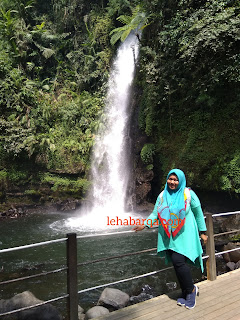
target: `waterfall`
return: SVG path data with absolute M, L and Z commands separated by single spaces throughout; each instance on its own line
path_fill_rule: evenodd
M 130 113 L 129 107 L 131 91 L 131 86 L 134 76 L 135 63 L 138 55 L 138 39 L 134 34 L 130 34 L 126 40 L 120 45 L 113 63 L 108 83 L 108 91 L 105 104 L 104 117 L 104 128 L 97 133 L 92 158 L 92 187 L 89 193 L 88 197 L 91 207 L 80 211 L 82 216 L 79 223 L 83 225 L 88 224 L 99 226 L 106 226 L 106 217 L 116 216 L 122 217 L 126 214 L 124 208 L 129 175 L 128 154 L 129 146 L 127 143 L 128 138 L 127 129 Z
M 104 130 L 97 137 L 93 155 L 92 168 L 93 186 L 92 190 L 93 210 L 110 212 L 114 209 L 116 213 L 120 213 L 124 212 L 124 205 L 127 187 L 128 183 L 129 171 L 127 155 L 127 127 L 129 116 L 130 87 L 134 76 L 135 56 L 137 49 L 137 40 L 136 36 L 132 35 L 119 47 L 111 72 L 109 82 L 109 86 L 104 115 L 107 117 Z

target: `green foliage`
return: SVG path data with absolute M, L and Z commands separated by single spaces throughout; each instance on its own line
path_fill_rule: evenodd
M 139 126 L 156 146 L 155 159 L 158 159 L 163 175 L 167 174 L 168 170 L 175 166 L 183 169 L 193 184 L 208 190 L 223 190 L 233 192 L 239 192 L 238 180 L 229 174 L 236 171 L 237 165 L 236 155 L 240 149 L 238 136 L 240 119 L 238 109 L 240 103 L 239 86 L 240 57 L 239 52 L 239 2 L 223 0 L 219 1 L 190 1 L 153 1 L 143 4 L 146 15 L 151 16 L 151 23 L 144 33 L 141 42 L 140 64 L 137 82 L 142 89 L 142 94 L 139 98 L 140 103 Z
M 139 5 L 132 9 L 132 14 L 131 16 L 127 15 L 122 15 L 117 18 L 117 20 L 121 22 L 125 26 L 113 29 L 110 33 L 111 37 L 111 44 L 113 45 L 119 40 L 124 41 L 130 33 L 132 31 L 136 31 L 137 33 L 144 29 L 147 25 L 147 18 L 141 7 Z
M 29 189 L 27 190 L 25 190 L 24 193 L 25 195 L 34 196 L 41 196 L 41 194 L 39 190 Z
M 238 235 L 231 235 L 230 237 L 231 241 L 235 241 L 239 242 L 240 240 L 240 234 L 236 234 Z
M 29 172 L 25 170 L 17 170 L 17 169 L 13 167 L 9 169 L 8 170 L 4 169 L 0 171 L 0 187 L 2 190 L 3 188 L 5 192 L 9 185 L 22 185 L 26 184 L 29 180 Z
M 29 176 L 29 172 L 25 171 L 21 171 L 14 169 L 12 169 L 8 171 L 8 175 L 7 175 L 9 180 L 13 183 L 18 184 L 20 184 L 24 182 L 24 183 L 28 180 Z
M 7 171 L 5 170 L 1 170 L 0 173 L 0 178 L 1 182 L 2 180 L 6 180 L 7 176 Z
M 49 2 L 45 1 L 38 2 L 23 0 L 2 0 L 0 6 L 0 149 L 1 182 L 6 190 L 17 184 L 23 190 L 26 186 L 25 195 L 36 197 L 36 189 L 31 185 L 40 183 L 38 172 L 45 172 L 49 170 L 56 173 L 53 190 L 60 196 L 68 191 L 81 197 L 88 185 L 87 179 L 90 163 L 90 156 L 95 137 L 95 133 L 102 124 L 100 119 L 103 111 L 104 97 L 106 91 L 105 84 L 108 78 L 110 64 L 113 53 L 109 40 L 109 34 L 112 29 L 113 20 L 104 8 L 96 2 L 89 2 L 78 0 Z M 77 178 L 71 179 L 63 178 L 56 180 L 60 174 L 72 174 Z M 29 172 L 21 167 L 29 167 Z
M 131 4 L 129 0 L 109 0 L 107 8 L 109 16 L 114 18 L 116 15 L 118 16 L 124 12 L 128 12 L 134 4 L 135 1 L 131 1 Z
M 142 161 L 146 164 L 152 164 L 153 160 L 153 157 L 155 153 L 155 145 L 153 144 L 147 143 L 149 144 L 145 144 L 142 149 L 140 154 L 141 156 Z
M 240 193 L 240 152 L 239 152 L 234 155 L 234 157 L 228 163 L 224 165 L 224 172 L 221 178 L 222 182 L 221 187 L 222 185 L 222 190 L 227 191 L 232 191 L 236 193 Z
M 57 176 L 55 176 L 52 174 L 45 174 L 42 178 L 41 182 L 44 183 L 48 183 L 52 185 L 51 190 L 55 192 L 64 193 L 76 193 L 80 194 L 85 193 L 88 189 L 90 185 L 89 181 L 86 179 L 80 179 L 74 180 Z

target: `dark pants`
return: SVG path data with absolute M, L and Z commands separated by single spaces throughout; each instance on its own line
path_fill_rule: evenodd
M 187 258 L 185 256 L 171 250 L 168 250 L 168 254 L 170 255 L 176 274 L 178 280 L 182 291 L 186 292 L 187 294 L 192 292 L 194 288 L 191 272 L 190 268 L 189 267 L 186 262 L 187 262 Z

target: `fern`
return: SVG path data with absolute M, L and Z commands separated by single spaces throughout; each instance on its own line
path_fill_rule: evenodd
M 122 15 L 117 18 L 117 20 L 121 22 L 122 24 L 126 24 L 122 27 L 121 27 L 114 29 L 110 32 L 110 37 L 112 34 L 110 41 L 113 46 L 117 41 L 121 39 L 122 43 L 127 37 L 131 31 L 138 30 L 136 29 L 142 30 L 148 25 L 147 22 L 147 18 L 144 12 L 142 12 L 140 6 L 136 6 L 132 11 L 132 16 Z
M 117 20 L 121 22 L 123 24 L 130 24 L 132 19 L 131 16 L 122 15 L 117 18 Z

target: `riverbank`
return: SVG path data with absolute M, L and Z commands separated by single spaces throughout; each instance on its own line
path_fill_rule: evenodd
M 42 214 L 50 212 L 67 212 L 74 211 L 80 208 L 81 202 L 81 201 L 77 199 L 73 199 L 69 198 L 64 200 L 59 200 L 55 202 L 51 202 L 42 204 L 38 203 L 38 204 L 34 203 L 28 204 L 21 202 L 15 203 L 11 203 L 3 204 L 0 208 L 0 219 L 4 219 L 9 218 L 14 219 L 31 214 Z

